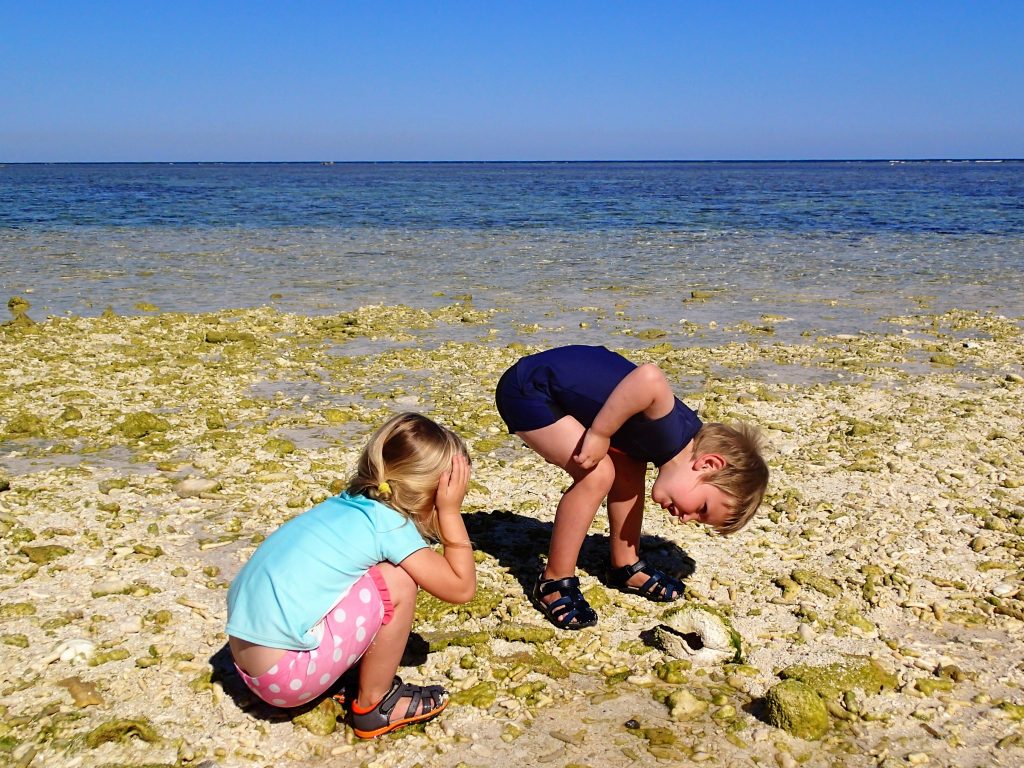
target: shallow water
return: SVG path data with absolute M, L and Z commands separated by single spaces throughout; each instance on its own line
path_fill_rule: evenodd
M 828 163 L 611 163 L 373 164 L 11 165 L 0 167 L 0 292 L 29 297 L 35 314 L 97 314 L 109 305 L 122 313 L 137 313 L 142 302 L 170 311 L 206 311 L 272 303 L 286 311 L 328 313 L 374 303 L 436 307 L 471 295 L 477 308 L 504 308 L 495 321 L 502 330 L 535 324 L 544 330 L 580 326 L 580 341 L 599 339 L 624 328 L 677 329 L 680 322 L 762 325 L 764 314 L 793 318 L 776 326 L 776 339 L 789 340 L 804 332 L 868 331 L 884 315 L 957 307 L 1024 315 L 1024 163 Z M 693 290 L 715 291 L 707 301 L 688 301 Z

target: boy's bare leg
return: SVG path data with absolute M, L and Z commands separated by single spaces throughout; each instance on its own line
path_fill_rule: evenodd
M 524 442 L 547 461 L 566 470 L 575 482 L 563 495 L 557 509 L 549 550 L 548 562 L 544 574 L 544 579 L 559 579 L 574 576 L 581 547 L 597 511 L 613 484 L 615 468 L 608 456 L 589 471 L 583 469 L 572 459 L 586 431 L 574 417 L 566 416 L 553 424 L 540 429 L 516 433 Z M 551 602 L 559 597 L 560 593 L 553 593 L 545 602 Z
M 614 482 L 608 494 L 608 512 L 610 532 L 610 558 L 612 567 L 631 565 L 639 559 L 639 545 L 644 511 L 646 464 L 619 452 L 610 452 L 615 468 Z M 632 575 L 628 583 L 637 586 L 643 584 L 649 577 L 641 573 Z

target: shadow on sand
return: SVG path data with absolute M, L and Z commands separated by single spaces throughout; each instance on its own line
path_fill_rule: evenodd
M 538 574 L 543 567 L 553 527 L 552 522 L 545 522 L 510 511 L 496 510 L 464 515 L 464 521 L 475 548 L 492 556 L 516 578 L 524 592 L 524 600 L 531 590 Z M 659 536 L 641 536 L 640 555 L 652 565 L 684 581 L 696 571 L 696 562 L 674 542 Z M 595 577 L 608 587 L 606 573 L 609 566 L 609 542 L 606 534 L 588 534 L 583 544 L 577 564 L 578 570 Z
M 524 603 L 544 563 L 553 526 L 551 522 L 545 522 L 507 510 L 465 514 L 464 520 L 474 547 L 494 557 L 521 585 Z M 357 686 L 358 665 L 344 674 L 326 693 L 303 706 L 290 709 L 281 709 L 265 703 L 250 691 L 235 669 L 229 648 L 226 643 L 208 659 L 213 671 L 210 682 L 217 682 L 238 707 L 257 719 L 272 721 L 290 720 L 316 706 L 325 697 L 344 692 L 349 696 L 353 696 Z M 641 536 L 641 556 L 654 566 L 675 577 L 685 579 L 695 572 L 696 562 L 674 542 L 659 536 Z M 607 586 L 608 538 L 605 534 L 589 534 L 585 539 L 578 562 L 578 571 L 594 576 Z M 422 636 L 412 631 L 401 662 L 404 667 L 417 666 L 426 662 L 429 646 Z

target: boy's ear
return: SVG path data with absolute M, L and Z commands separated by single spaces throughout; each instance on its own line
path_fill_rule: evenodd
M 715 472 L 725 467 L 728 463 L 721 454 L 713 453 L 701 455 L 694 460 L 693 467 L 694 471 L 708 471 Z

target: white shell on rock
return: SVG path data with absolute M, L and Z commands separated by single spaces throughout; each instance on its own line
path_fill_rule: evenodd
M 92 641 L 82 638 L 74 638 L 62 642 L 57 645 L 45 656 L 33 665 L 33 669 L 39 671 L 58 660 L 75 664 L 86 663 L 95 651 L 96 647 Z
M 992 592 L 995 596 L 1004 597 L 1011 595 L 1017 591 L 1017 587 L 1014 585 L 1007 582 L 1000 582 L 993 587 Z
M 92 656 L 95 651 L 96 647 L 94 643 L 84 638 L 75 638 L 64 642 L 58 647 L 60 650 L 60 660 L 74 664 L 84 663 Z
M 703 666 L 719 664 L 732 660 L 737 655 L 737 649 L 733 643 L 734 633 L 723 619 L 710 611 L 695 606 L 685 606 L 664 616 L 665 624 L 654 628 L 653 635 L 654 643 L 667 653 L 677 658 L 691 661 L 694 665 Z
M 220 485 L 218 481 L 200 478 L 186 478 L 178 483 L 175 488 L 178 495 L 183 498 L 197 497 L 204 493 L 212 492 L 217 489 Z

